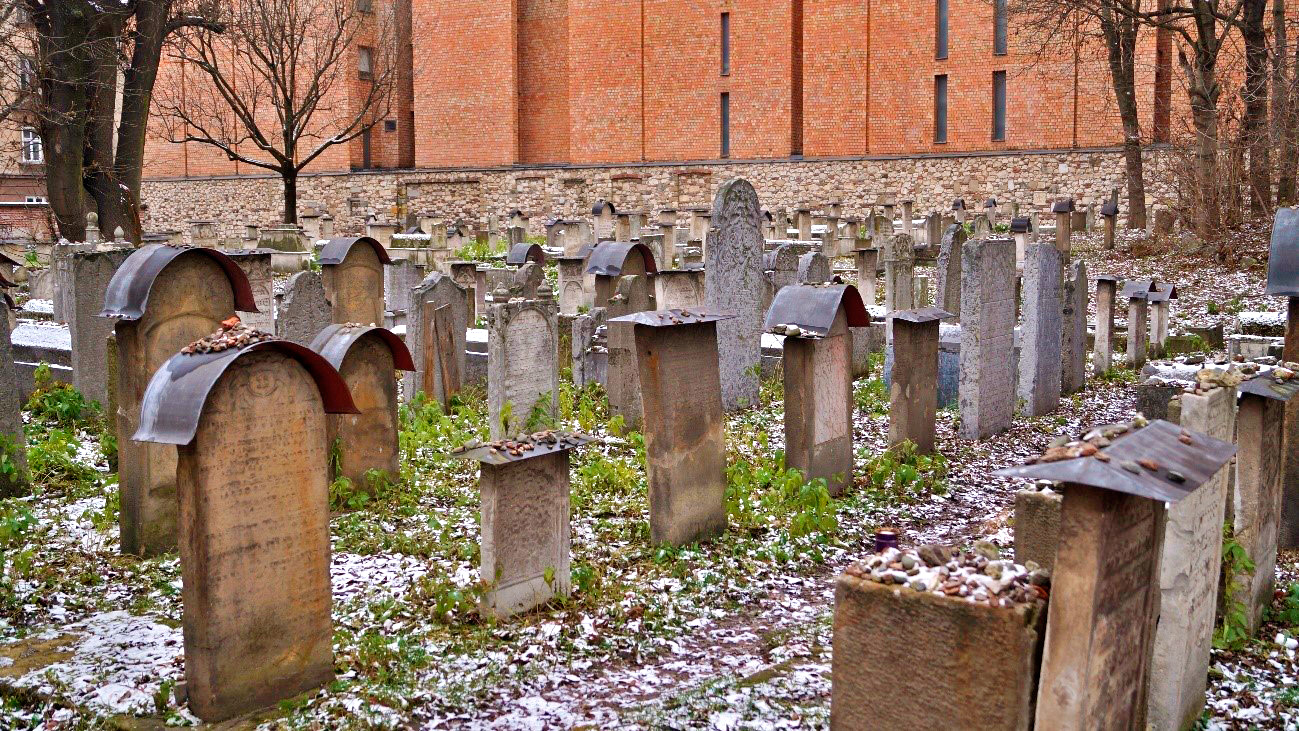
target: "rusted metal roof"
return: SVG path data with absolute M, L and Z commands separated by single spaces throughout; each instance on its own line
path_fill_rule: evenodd
M 321 250 L 319 260 L 321 265 L 337 265 L 342 263 L 350 252 L 353 246 L 362 243 L 370 245 L 375 251 L 381 263 L 386 264 L 392 263 L 386 248 L 376 240 L 370 237 L 363 236 L 361 237 L 339 238 L 330 239 Z
M 242 347 L 201 354 L 178 354 L 169 359 L 151 378 L 142 401 L 139 427 L 131 438 L 136 441 L 183 445 L 193 441 L 208 394 L 227 369 L 241 356 L 257 351 L 271 350 L 283 353 L 295 359 L 307 369 L 320 389 L 325 413 L 358 413 L 346 384 L 335 368 L 319 354 L 304 346 L 286 340 L 267 340 Z M 274 414 L 255 414 L 251 418 L 274 418 Z
M 560 432 L 538 432 L 528 435 L 526 441 L 520 442 L 506 439 L 452 452 L 454 457 L 476 460 L 487 465 L 500 466 L 574 449 L 596 440 L 583 434 Z M 531 449 L 519 449 L 524 446 Z
M 845 310 L 848 327 L 865 327 L 870 325 L 870 318 L 858 290 L 852 285 L 804 285 L 787 286 L 780 289 L 767 313 L 764 329 L 770 329 L 778 325 L 796 325 L 809 335 L 823 337 L 828 334 L 841 307 Z
M 243 312 L 258 312 L 247 276 L 235 261 L 221 251 L 207 248 L 181 247 L 164 244 L 149 244 L 134 251 L 115 271 L 106 289 L 104 307 L 98 316 L 127 320 L 138 320 L 145 312 L 152 287 L 158 275 L 173 261 L 185 256 L 205 256 L 215 261 L 227 275 L 234 293 L 235 310 Z
M 1117 440 L 1112 445 L 1101 450 L 1110 460 L 1106 461 L 1088 457 L 1002 469 L 993 473 L 998 476 L 1028 478 L 1080 484 L 1167 502 L 1178 502 L 1208 481 L 1236 452 L 1235 445 L 1187 430 L 1166 421 L 1156 421 Z M 1179 437 L 1185 432 L 1189 436 L 1190 444 L 1184 443 Z M 1157 469 L 1148 469 L 1140 464 L 1141 460 L 1154 465 Z M 1170 474 L 1182 479 L 1170 479 Z
M 1271 239 L 1267 285 L 1265 293 L 1269 295 L 1294 297 L 1299 295 L 1299 206 L 1278 209 L 1275 219 Z
M 920 309 L 895 311 L 888 314 L 893 319 L 916 323 L 923 323 L 938 320 L 939 321 L 953 317 L 955 315 L 937 307 L 929 307 Z
M 512 265 L 521 265 L 529 261 L 533 261 L 544 266 L 545 262 L 545 254 L 540 244 L 518 243 L 511 246 L 507 256 L 506 263 Z
M 1061 213 L 1071 213 L 1075 211 L 1075 203 L 1073 199 L 1061 199 L 1054 202 L 1052 209 L 1052 213 L 1058 214 Z
M 1299 377 L 1295 377 L 1279 382 L 1268 372 L 1244 381 L 1238 386 L 1238 394 L 1251 394 L 1284 402 L 1289 401 L 1299 390 Z
M 610 323 L 628 323 L 653 327 L 665 327 L 686 324 L 696 324 L 721 321 L 738 317 L 734 314 L 712 311 L 708 311 L 702 308 L 683 308 L 677 309 L 639 312 L 607 320 Z
M 643 257 L 647 273 L 656 274 L 658 270 L 652 251 L 644 244 L 633 242 L 626 242 L 604 241 L 596 245 L 590 254 L 586 273 L 607 276 L 620 276 L 625 265 L 626 260 L 632 251 L 638 251 Z
M 341 368 L 343 361 L 355 343 L 371 333 L 385 342 L 391 350 L 394 362 L 394 366 L 397 370 L 410 371 L 416 370 L 411 354 L 403 341 L 388 329 L 379 326 L 347 324 L 331 324 L 322 329 L 312 341 L 310 348 L 321 355 L 336 369 Z

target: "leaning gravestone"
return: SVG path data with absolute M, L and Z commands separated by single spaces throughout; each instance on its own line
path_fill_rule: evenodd
M 384 321 L 384 267 L 391 261 L 384 247 L 370 237 L 331 239 L 320 252 L 321 276 L 326 298 L 331 306 L 331 322 L 338 324 L 353 323 L 382 325 Z
M 529 300 L 506 301 L 508 296 L 498 290 L 500 302 L 488 303 L 488 410 L 490 433 L 494 440 L 549 425 L 558 415 L 558 379 L 557 354 L 558 340 L 557 305 L 552 297 Z
M 0 459 L 9 463 L 15 470 L 13 474 L 7 475 L 8 470 L 0 470 L 0 495 L 8 495 L 24 489 L 26 482 L 26 460 L 19 391 L 11 344 L 11 336 L 7 303 L 0 297 Z
M 406 343 L 414 359 L 416 368 L 404 382 L 403 397 L 408 403 L 418 391 L 445 406 L 461 388 L 466 374 L 466 337 L 470 314 L 466 291 L 448 275 L 436 271 L 412 289 L 407 322 Z
M 310 346 L 331 364 L 344 379 L 359 414 L 330 414 L 327 418 L 327 440 L 331 448 L 332 481 L 342 477 L 350 481 L 354 489 L 368 493 L 372 491 L 371 475 L 383 474 L 389 481 L 398 478 L 398 402 L 396 370 L 411 371 L 415 369 L 410 353 L 404 343 L 387 329 L 365 325 L 328 325 Z
M 762 265 L 764 241 L 761 230 L 761 208 L 757 194 L 751 184 L 742 179 L 734 179 L 722 185 L 715 198 L 712 211 L 712 225 L 706 249 L 706 306 L 711 310 L 734 313 L 736 317 L 717 323 L 717 332 L 723 405 L 728 412 L 757 404 L 759 393 L 758 369 L 761 361 L 760 344 L 763 315 L 763 284 Z
M 276 334 L 278 338 L 308 346 L 319 332 L 332 321 L 332 313 L 323 286 L 320 273 L 305 271 L 292 275 L 286 285 L 284 293 L 279 300 L 276 315 Z
M 204 721 L 218 722 L 275 703 L 326 683 L 333 679 L 326 413 L 355 412 L 345 384 L 329 364 L 308 349 L 239 327 L 204 338 L 170 359 L 155 374 L 146 393 L 136 439 L 178 446 L 177 486 L 187 695 L 191 710 Z
M 1015 318 L 1015 281 L 1014 242 L 1006 238 L 968 241 L 962 250 L 962 320 L 959 397 L 961 419 L 960 434 L 963 439 L 982 440 L 1007 429 L 1013 417 L 1014 395 L 1009 357 L 1013 353 Z
M 1049 413 L 1057 408 L 1061 392 L 1061 330 L 1060 253 L 1054 245 L 1045 243 L 1034 243 L 1027 246 L 1024 269 L 1024 322 L 1022 334 L 1018 399 L 1026 416 L 1035 417 Z
M 177 247 L 155 243 L 135 251 L 120 267 L 109 284 L 100 315 L 113 323 L 117 353 L 117 376 L 114 419 L 119 440 L 118 479 L 120 494 L 120 539 L 122 553 L 153 556 L 175 550 L 177 543 L 177 452 L 171 445 L 142 443 L 128 438 L 137 431 L 144 394 L 155 372 L 186 345 L 214 331 L 237 310 L 257 310 L 249 283 L 238 264 L 215 249 Z

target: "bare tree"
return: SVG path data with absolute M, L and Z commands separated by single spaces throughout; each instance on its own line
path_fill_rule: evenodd
M 280 174 L 284 187 L 284 222 L 296 224 L 298 174 L 329 148 L 358 139 L 389 113 L 396 74 L 394 24 L 390 4 L 339 0 L 239 0 L 222 9 L 220 33 L 201 28 L 182 36 L 176 57 L 184 64 L 200 70 L 204 83 L 169 89 L 159 95 L 159 109 L 170 142 L 200 142 L 218 148 L 230 159 Z
M 1270 212 L 1272 199 L 1271 140 L 1269 126 L 1269 76 L 1270 56 L 1265 21 L 1269 0 L 1245 0 L 1240 20 L 1240 27 L 1245 49 L 1245 79 L 1242 94 L 1244 109 L 1241 130 L 1242 143 L 1249 155 L 1250 212 L 1258 216 Z

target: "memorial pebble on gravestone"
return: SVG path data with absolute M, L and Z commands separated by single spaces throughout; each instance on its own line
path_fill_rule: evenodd
M 326 298 L 331 308 L 331 322 L 338 324 L 351 323 L 382 325 L 384 321 L 384 267 L 392 262 L 386 250 L 378 241 L 369 237 L 337 238 L 327 242 L 320 252 L 321 276 Z
M 307 347 L 319 332 L 332 321 L 331 309 L 327 300 L 320 274 L 312 271 L 303 271 L 290 276 L 276 308 L 276 336 Z
M 422 392 L 429 399 L 448 407 L 451 398 L 461 390 L 466 373 L 466 341 L 470 312 L 465 290 L 448 275 L 436 271 L 411 290 L 411 307 L 407 322 L 406 343 L 415 361 L 416 370 L 404 381 L 403 397 L 409 403 L 417 392 Z
M 705 267 L 706 307 L 713 311 L 734 313 L 735 317 L 720 321 L 716 327 L 723 404 L 727 413 L 758 404 L 763 310 L 763 284 L 762 263 L 764 242 L 761 231 L 761 208 L 757 194 L 752 185 L 743 179 L 733 179 L 723 184 L 715 197 L 712 212 L 712 229 L 709 233 Z
M 510 301 L 506 294 L 498 290 L 488 308 L 488 416 L 491 437 L 496 439 L 549 426 L 558 417 L 558 340 L 557 305 L 552 297 Z
M 1023 278 L 1024 284 L 1024 317 L 1018 386 L 1018 399 L 1026 416 L 1037 417 L 1054 411 L 1058 406 L 1061 393 L 1061 356 L 1060 253 L 1052 244 L 1034 243 L 1029 245 L 1026 253 Z
M 208 337 L 169 359 L 152 378 L 142 405 L 140 427 L 133 439 L 178 446 L 178 495 L 186 689 L 190 710 L 206 722 L 218 722 L 264 707 L 329 682 L 333 677 L 326 414 L 355 412 L 345 383 L 327 362 L 308 348 L 237 327 Z
M 216 330 L 238 310 L 257 311 L 250 283 L 236 262 L 215 249 L 179 247 L 153 243 L 137 250 L 119 267 L 107 287 L 99 316 L 113 324 L 117 357 L 117 381 L 114 388 L 115 413 L 109 414 L 119 435 L 118 470 L 120 544 L 122 553 L 153 557 L 177 548 L 176 449 L 171 445 L 140 443 L 129 439 L 139 425 L 141 403 L 153 374 L 184 346 Z
M 327 417 L 327 442 L 330 446 L 331 482 L 341 478 L 349 480 L 354 491 L 374 495 L 376 480 L 395 481 L 398 477 L 398 400 L 396 370 L 413 371 L 415 367 L 408 349 L 401 339 L 385 328 L 356 324 L 331 324 L 318 334 L 310 346 L 335 368 L 346 384 L 358 414 L 332 414 Z
M 962 316 L 959 396 L 961 421 L 960 434 L 963 439 L 982 440 L 1007 429 L 1011 423 L 1014 408 L 1013 369 L 1006 364 L 1014 348 L 1015 307 L 1014 283 L 1015 274 L 1013 241 L 1006 239 L 988 239 L 965 242 L 962 254 Z

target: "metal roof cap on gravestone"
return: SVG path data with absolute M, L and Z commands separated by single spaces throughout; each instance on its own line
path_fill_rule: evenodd
M 370 245 L 375 251 L 382 264 L 390 264 L 391 260 L 387 251 L 378 241 L 370 237 L 364 237 L 338 238 L 330 239 L 321 250 L 319 261 L 321 265 L 337 265 L 343 263 L 353 246 L 362 243 Z
M 1272 376 L 1270 371 L 1242 382 L 1238 387 L 1238 395 L 1250 394 L 1278 401 L 1287 402 L 1299 392 L 1299 377 L 1295 377 L 1279 382 Z
M 1120 211 L 1117 202 L 1111 200 L 1107 200 L 1102 206 L 1100 210 L 1100 215 L 1107 217 L 1116 217 Z
M 368 334 L 374 333 L 388 345 L 391 351 L 395 369 L 405 371 L 416 371 L 410 351 L 403 341 L 388 329 L 379 326 L 346 324 L 331 324 L 323 329 L 311 342 L 310 348 L 321 355 L 336 369 L 340 369 L 345 358 L 355 343 Z
M 870 325 L 870 317 L 856 287 L 851 285 L 792 285 L 783 288 L 778 292 L 767 314 L 763 329 L 770 329 L 777 325 L 795 325 L 815 336 L 823 336 L 829 333 L 840 308 L 844 308 L 848 327 L 866 327 Z
M 619 242 L 605 241 L 596 245 L 589 258 L 586 273 L 607 276 L 620 276 L 628 255 L 634 250 L 642 255 L 647 273 L 652 274 L 659 273 L 651 250 L 644 244 L 632 242 Z
M 895 311 L 888 315 L 894 319 L 915 323 L 924 323 L 934 321 L 939 321 L 953 317 L 955 315 L 937 307 L 931 307 L 918 309 Z
M 546 260 L 542 247 L 538 244 L 531 244 L 525 242 L 512 245 L 507 255 L 506 263 L 510 265 L 522 265 L 528 261 L 533 261 L 544 267 Z
M 1031 219 L 1026 217 L 1018 217 L 1012 219 L 1010 225 L 1010 233 L 1032 233 L 1032 226 Z
M 607 201 L 600 199 L 593 206 L 591 211 L 593 216 L 600 216 L 605 208 L 607 207 L 609 214 L 616 215 L 617 211 L 613 205 Z
M 278 351 L 295 359 L 308 370 L 320 390 L 325 413 L 360 413 L 354 403 L 347 385 L 334 367 L 320 355 L 307 347 L 283 340 L 266 340 L 239 348 L 200 354 L 178 353 L 163 364 L 151 379 L 142 400 L 139 426 L 132 440 L 181 445 L 189 444 L 194 438 L 208 394 L 227 369 L 240 357 L 249 353 L 265 350 Z M 270 414 L 260 414 L 258 418 L 275 418 Z
M 1177 297 L 1176 287 L 1172 287 L 1171 291 L 1161 290 L 1156 280 L 1147 278 L 1127 280 L 1120 296 L 1125 299 L 1145 299 L 1155 301 Z M 1153 300 L 1152 297 L 1158 297 L 1162 294 L 1167 295 L 1158 300 Z
M 1058 214 L 1063 213 L 1071 213 L 1075 211 L 1075 204 L 1073 199 L 1062 199 L 1055 202 L 1052 207 L 1052 213 Z
M 530 439 L 527 443 L 534 448 L 516 456 L 509 453 L 508 449 L 501 447 L 494 447 L 492 443 L 459 452 L 451 452 L 452 457 L 464 459 L 473 459 L 488 465 L 497 466 L 519 462 L 564 451 L 572 450 L 596 440 L 592 437 L 578 433 L 550 432 L 556 442 L 550 443 L 545 439 Z M 510 440 L 499 440 L 502 445 Z
M 994 472 L 994 476 L 1030 478 L 1085 485 L 1167 502 L 1178 502 L 1207 482 L 1236 452 L 1235 445 L 1184 429 L 1161 419 L 1121 438 L 1102 451 L 1110 458 L 1108 462 L 1088 457 L 1007 468 Z M 1142 460 L 1153 460 L 1159 469 L 1151 470 L 1139 466 L 1135 473 L 1123 468 L 1122 463 L 1137 463 Z M 1179 482 L 1168 479 L 1170 472 L 1180 473 L 1185 481 Z M 1185 431 L 1192 443 L 1184 444 L 1178 437 Z
M 655 327 L 665 327 L 686 324 L 697 324 L 722 321 L 736 318 L 737 314 L 711 311 L 700 308 L 685 308 L 655 311 L 643 311 L 607 320 L 608 323 L 627 323 Z
M 953 210 L 966 210 L 966 204 L 963 198 L 958 198 L 953 201 L 951 208 Z
M 1115 282 L 1124 281 L 1122 276 L 1110 274 L 1098 274 L 1093 278 L 1097 281 L 1102 281 Z
M 1161 285 L 1157 284 L 1149 291 L 1147 298 L 1152 303 L 1164 302 L 1173 299 L 1178 299 L 1178 291 L 1176 285 L 1165 284 Z
M 1288 207 L 1278 209 L 1275 219 L 1271 239 L 1267 286 L 1264 294 L 1270 295 L 1295 297 L 1299 295 L 1299 207 Z
M 247 276 L 239 265 L 227 255 L 214 249 L 171 246 L 167 244 L 149 244 L 133 252 L 114 273 L 105 291 L 104 307 L 98 316 L 133 321 L 141 318 L 147 307 L 150 292 L 157 277 L 170 263 L 183 256 L 206 256 L 219 264 L 229 279 L 233 290 L 236 311 L 252 313 L 258 312 Z

